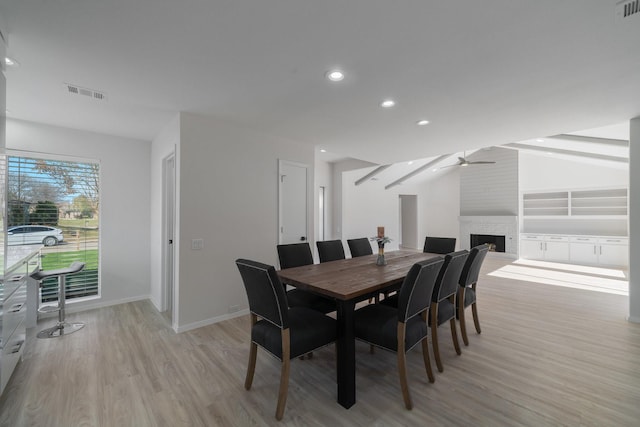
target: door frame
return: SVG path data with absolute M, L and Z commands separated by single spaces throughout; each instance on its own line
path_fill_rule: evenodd
M 281 233 L 283 218 L 282 200 L 283 196 L 282 183 L 282 170 L 284 165 L 287 165 L 304 168 L 306 172 L 305 199 L 305 228 L 306 240 L 311 246 L 311 242 L 313 234 L 311 233 L 309 228 L 310 224 L 309 217 L 309 188 L 310 184 L 309 179 L 309 165 L 303 163 L 280 159 L 278 159 L 278 171 L 277 175 L 278 185 L 278 211 L 277 238 L 278 244 L 282 244 L 282 233 Z
M 176 276 L 176 201 L 177 178 L 176 173 L 177 168 L 175 150 L 162 159 L 162 248 L 161 297 L 161 312 L 170 310 L 172 324 L 174 323 L 176 310 L 176 294 L 175 290 Z M 173 174 L 169 173 L 169 163 L 173 163 Z M 169 244 L 169 240 L 174 241 Z

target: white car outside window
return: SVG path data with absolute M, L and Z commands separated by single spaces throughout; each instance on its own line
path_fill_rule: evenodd
M 54 246 L 63 241 L 63 233 L 60 229 L 53 227 L 38 225 L 22 225 L 9 227 L 7 231 L 7 239 L 8 245 L 38 244 L 42 244 L 46 246 Z

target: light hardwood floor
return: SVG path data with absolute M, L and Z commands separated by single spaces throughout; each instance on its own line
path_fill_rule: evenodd
M 331 346 L 316 352 L 311 360 L 292 360 L 289 393 L 283 421 L 278 423 L 274 418 L 279 376 L 279 362 L 260 350 L 252 391 L 243 388 L 249 349 L 249 316 L 242 317 L 180 334 L 173 333 L 149 302 L 137 302 L 69 315 L 68 319 L 87 322 L 86 328 L 62 339 L 36 340 L 33 329 L 23 357 L 0 403 L 0 426 L 212 426 L 311 425 L 348 426 L 640 426 L 640 325 L 627 322 L 627 297 L 486 275 L 508 261 L 487 257 L 478 286 L 478 301 L 482 334 L 476 335 L 472 321 L 468 326 L 470 345 L 457 357 L 449 338 L 448 325 L 443 325 L 441 345 L 444 373 L 436 373 L 436 383 L 428 384 L 419 347 L 408 353 L 409 384 L 415 408 L 409 412 L 404 408 L 394 354 L 379 350 L 370 355 L 368 345 L 357 344 L 357 404 L 347 411 L 336 403 L 334 350 Z

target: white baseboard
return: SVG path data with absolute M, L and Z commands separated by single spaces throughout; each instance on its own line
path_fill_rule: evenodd
M 76 313 L 110 306 L 133 302 L 144 300 L 149 300 L 151 299 L 149 295 L 140 296 L 108 301 L 101 301 L 97 298 L 83 301 L 73 301 L 67 300 L 65 306 L 65 311 L 68 313 Z M 58 316 L 57 311 L 52 313 L 38 313 L 38 318 L 49 318 Z
M 627 319 L 629 322 L 636 323 L 640 323 L 640 317 L 632 316 L 628 316 Z
M 184 332 L 206 326 L 211 325 L 223 321 L 231 319 L 249 314 L 249 309 L 244 309 L 239 311 L 207 319 L 189 324 L 183 325 L 173 329 L 178 333 Z

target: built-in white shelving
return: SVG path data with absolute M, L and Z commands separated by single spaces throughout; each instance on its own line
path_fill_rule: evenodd
M 526 192 L 522 194 L 522 209 L 519 257 L 571 263 L 624 267 L 628 266 L 628 188 L 609 188 L 607 189 L 589 189 L 542 192 Z

